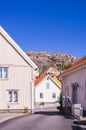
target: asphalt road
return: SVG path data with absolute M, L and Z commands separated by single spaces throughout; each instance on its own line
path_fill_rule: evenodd
M 18 118 L 7 121 L 1 124 L 0 125 L 0 130 L 72 130 L 71 126 L 73 121 L 71 118 L 65 117 L 59 114 L 57 110 L 53 108 L 50 108 L 46 109 L 41 109 L 40 111 L 40 109 L 36 111 L 36 113 L 32 115 L 28 115 L 23 117 Z

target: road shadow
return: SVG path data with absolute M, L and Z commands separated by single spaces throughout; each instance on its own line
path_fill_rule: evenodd
M 73 119 L 75 118 L 70 115 L 62 113 L 57 110 L 58 111 L 35 111 L 34 114 L 36 114 L 48 116 L 62 116 L 67 119 Z
M 51 116 L 62 116 L 66 119 L 72 119 L 73 121 L 74 117 L 73 118 L 70 114 L 66 114 L 62 112 L 61 112 L 56 108 L 45 108 L 43 109 L 39 109 L 35 110 L 34 114 L 38 115 L 36 114 L 40 115 Z
M 62 115 L 58 112 L 60 111 L 37 111 L 33 114 L 37 114 L 49 116 L 57 116 Z
M 72 119 L 73 121 L 74 117 L 71 115 L 64 115 L 63 113 L 63 116 L 67 119 Z

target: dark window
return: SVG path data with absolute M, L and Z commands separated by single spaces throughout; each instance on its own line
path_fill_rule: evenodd
M 43 98 L 43 93 L 40 93 L 40 98 Z
M 56 93 L 52 93 L 52 98 L 56 98 Z

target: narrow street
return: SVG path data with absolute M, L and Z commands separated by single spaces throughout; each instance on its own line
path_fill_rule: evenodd
M 73 121 L 72 119 L 65 117 L 59 114 L 59 112 L 54 108 L 48 108 L 46 109 L 47 108 L 43 109 L 36 110 L 35 114 L 31 115 L 29 115 L 22 117 L 10 120 L 1 124 L 0 125 L 0 130 L 72 130 L 71 126 Z

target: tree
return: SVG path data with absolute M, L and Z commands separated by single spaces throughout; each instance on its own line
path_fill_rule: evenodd
M 62 99 L 63 101 L 62 96 L 62 91 L 60 94 L 60 98 L 59 102 L 60 106 L 56 108 L 59 109 L 60 112 L 64 111 L 63 110 L 63 104 Z

